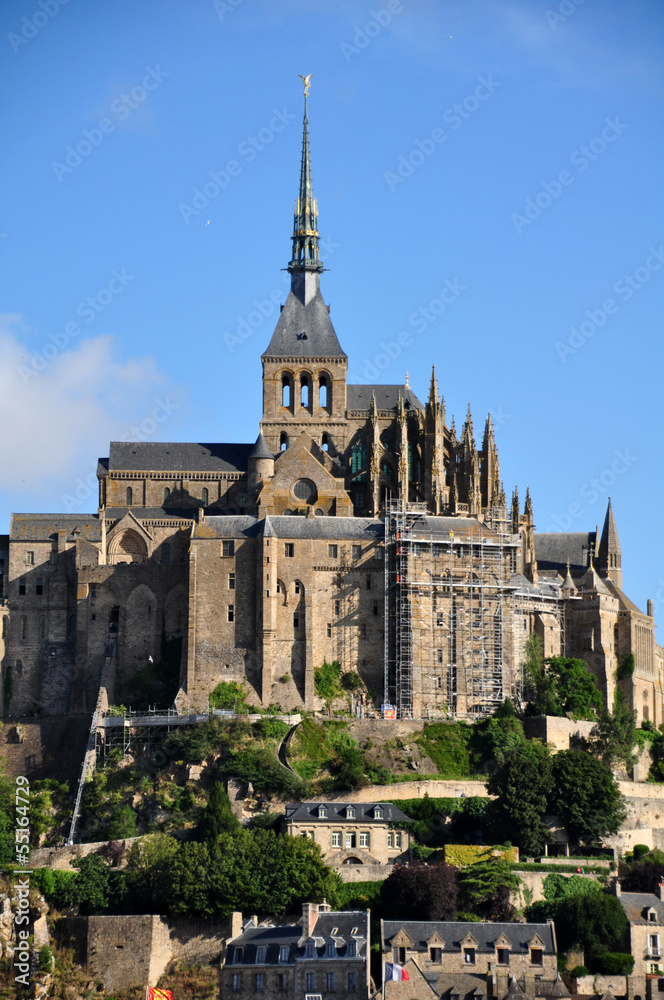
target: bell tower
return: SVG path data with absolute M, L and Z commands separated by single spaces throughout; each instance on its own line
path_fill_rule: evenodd
M 333 455 L 343 453 L 346 447 L 346 391 L 347 357 L 341 348 L 320 291 L 320 275 L 324 269 L 319 253 L 318 210 L 312 187 L 309 138 L 308 97 L 311 76 L 301 77 L 304 83 L 304 117 L 299 192 L 295 203 L 291 259 L 286 267 L 291 276 L 291 287 L 270 342 L 262 357 L 263 375 L 263 411 L 261 429 L 270 450 L 275 454 L 284 450 L 305 430 L 319 446 Z

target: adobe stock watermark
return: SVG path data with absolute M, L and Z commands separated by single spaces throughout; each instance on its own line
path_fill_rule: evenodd
M 588 507 L 592 506 L 599 499 L 607 495 L 610 487 L 638 461 L 638 456 L 632 455 L 629 449 L 615 450 L 613 461 L 596 476 L 583 483 L 579 490 L 579 496 L 586 501 L 586 506 L 576 501 L 570 503 L 566 510 L 551 517 L 551 524 L 545 529 L 545 533 L 568 532 L 573 522 L 584 515 Z
M 611 297 L 602 302 L 601 306 L 593 310 L 585 310 L 585 319 L 576 327 L 570 326 L 570 335 L 566 342 L 556 342 L 555 349 L 562 363 L 566 362 L 568 356 L 574 354 L 600 329 L 604 326 L 608 319 L 619 311 L 620 303 Z M 664 243 L 658 247 L 649 246 L 649 255 L 644 262 L 631 273 L 625 274 L 614 284 L 613 291 L 624 302 L 629 301 L 635 293 L 649 281 L 653 273 L 660 270 L 664 262 Z
M 220 21 L 223 21 L 227 13 L 231 13 L 245 2 L 245 0 L 214 0 L 212 5 Z
M 381 350 L 372 359 L 364 358 L 362 376 L 353 373 L 348 375 L 347 382 L 351 384 L 360 384 L 369 385 L 375 382 L 381 373 L 403 354 L 404 349 L 413 343 L 413 333 L 401 330 L 394 340 L 380 342 L 379 346 Z M 457 277 L 445 280 L 439 294 L 428 303 L 409 315 L 408 324 L 419 334 L 424 333 L 429 326 L 441 316 L 450 305 L 454 303 L 467 288 Z
M 69 0 L 38 0 L 37 9 L 30 17 L 22 17 L 20 33 L 9 32 L 7 38 L 11 47 L 15 53 L 19 52 L 23 46 L 27 45 L 50 21 L 59 12 L 61 7 L 69 3 Z
M 354 55 L 358 55 L 370 45 L 371 41 L 379 35 L 391 22 L 394 15 L 402 13 L 404 8 L 401 0 L 388 0 L 384 7 L 378 10 L 371 10 L 369 20 L 361 27 L 355 26 L 352 44 L 345 41 L 340 43 L 340 50 L 348 64 Z
M 169 395 L 164 398 L 158 397 L 154 399 L 154 406 L 144 418 L 127 429 L 128 430 L 117 439 L 124 442 L 142 442 L 146 441 L 155 434 L 159 426 L 165 422 L 180 405 L 179 401 L 173 400 Z M 63 494 L 60 499 L 67 514 L 79 508 L 83 505 L 96 499 L 98 495 L 98 483 L 97 476 L 91 472 L 85 479 L 78 477 L 72 487 L 72 492 Z
M 56 357 L 69 347 L 71 341 L 80 335 L 82 328 L 79 322 L 71 321 L 66 323 L 60 331 L 50 334 L 46 343 L 37 351 L 31 351 L 28 364 L 19 364 L 17 367 L 23 381 L 26 385 L 31 378 L 42 372 Z M 75 313 L 87 324 L 92 323 L 124 290 L 131 281 L 135 280 L 135 276 L 127 274 L 126 268 L 113 269 L 108 283 L 93 295 L 89 295 L 76 306 Z
M 531 225 L 559 198 L 565 189 L 573 184 L 575 176 L 570 170 L 562 169 L 553 181 L 541 181 L 541 190 L 533 197 L 526 199 L 522 213 L 513 212 L 510 218 L 516 229 L 517 233 L 521 234 L 524 228 Z M 586 144 L 573 151 L 569 158 L 569 162 L 576 170 L 577 174 L 582 173 L 605 152 L 608 147 L 630 126 L 620 121 L 618 117 L 611 119 L 607 117 L 601 133 Z
M 272 314 L 278 314 L 281 302 L 284 297 L 285 288 L 290 284 L 290 277 L 285 271 L 282 275 L 282 287 L 275 288 L 264 297 L 252 300 L 253 309 L 245 316 L 238 316 L 234 333 L 225 331 L 222 336 L 224 342 L 229 352 L 233 353 L 236 348 L 248 340 L 263 324 Z M 334 243 L 330 237 L 319 240 L 320 251 L 325 260 L 329 260 L 335 250 L 339 248 L 340 244 Z
M 157 65 L 156 68 L 146 67 L 146 72 L 140 84 L 136 85 L 127 93 L 122 93 L 110 103 L 110 112 L 117 118 L 105 117 L 99 120 L 97 127 L 82 130 L 82 137 L 75 146 L 67 145 L 63 162 L 55 160 L 50 164 L 60 184 L 66 175 L 70 174 L 97 148 L 102 144 L 107 136 L 116 130 L 118 121 L 123 121 L 147 98 L 148 93 L 156 89 L 170 74 L 164 71 Z
M 209 180 L 203 183 L 202 187 L 193 188 L 191 204 L 180 203 L 178 209 L 185 223 L 189 223 L 191 218 L 195 217 L 228 187 L 233 177 L 237 177 L 242 173 L 244 166 L 252 162 L 274 139 L 296 116 L 288 112 L 286 108 L 273 108 L 270 122 L 258 131 L 256 135 L 250 135 L 237 145 L 237 154 L 244 160 L 231 159 L 220 170 L 208 172 Z
M 556 30 L 559 24 L 565 23 L 576 11 L 578 7 L 583 4 L 586 0 L 561 0 L 556 10 L 546 9 L 545 16 L 552 30 Z
M 416 140 L 413 148 L 408 154 L 400 156 L 395 171 L 384 171 L 384 179 L 392 192 L 415 172 L 449 137 L 448 131 L 440 127 L 436 127 L 423 139 Z M 491 73 L 488 77 L 480 76 L 477 85 L 472 93 L 468 95 L 460 102 L 455 103 L 442 114 L 441 119 L 452 132 L 458 130 L 502 84 L 494 80 Z

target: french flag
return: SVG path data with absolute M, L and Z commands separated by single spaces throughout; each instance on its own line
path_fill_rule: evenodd
M 407 970 L 403 967 L 397 964 L 385 963 L 385 981 L 406 981 L 410 978 Z

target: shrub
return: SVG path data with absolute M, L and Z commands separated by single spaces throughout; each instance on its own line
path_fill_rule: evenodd
M 53 956 L 50 947 L 47 945 L 43 945 L 39 952 L 38 967 L 38 971 L 42 973 L 50 972 L 53 965 Z
M 594 966 L 595 971 L 607 975 L 622 975 L 626 976 L 631 975 L 634 965 L 634 958 L 631 954 L 618 952 L 603 952 L 596 955 Z
M 646 845 L 640 844 L 634 845 L 633 854 L 633 858 L 635 862 L 641 860 L 642 858 L 650 853 L 650 848 Z
M 236 681 L 221 681 L 211 693 L 209 697 L 209 703 L 211 708 L 225 710 L 233 710 L 240 714 L 246 714 L 250 707 L 246 700 L 248 692 L 244 686 Z
M 358 673 L 354 671 L 348 671 L 341 676 L 341 683 L 344 689 L 351 692 L 356 691 L 364 685 L 362 679 Z
M 573 978 L 578 978 L 589 975 L 589 971 L 585 965 L 577 965 L 570 971 L 569 975 Z

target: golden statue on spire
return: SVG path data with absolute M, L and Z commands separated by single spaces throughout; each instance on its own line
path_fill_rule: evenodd
M 303 81 L 304 85 L 304 95 L 307 96 L 309 92 L 310 86 L 310 80 L 313 74 L 308 74 L 310 75 L 305 76 L 298 74 L 299 78 Z

